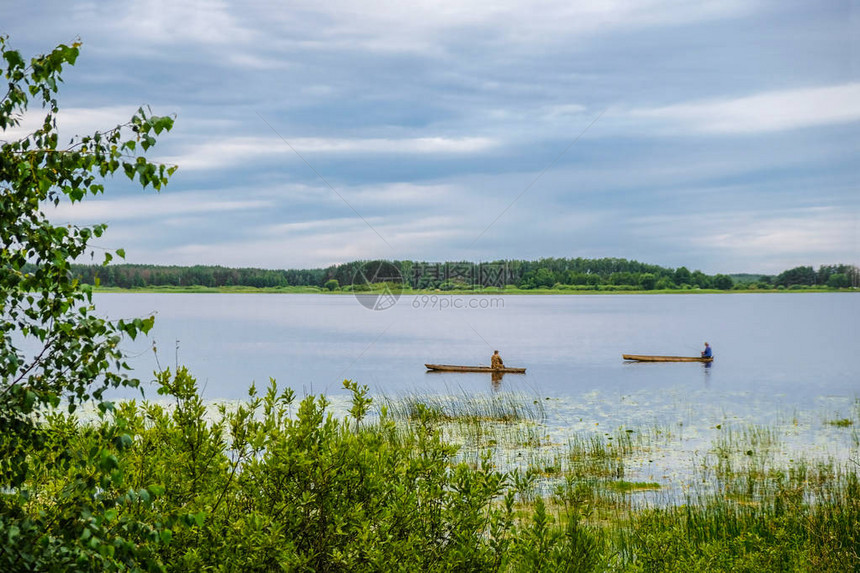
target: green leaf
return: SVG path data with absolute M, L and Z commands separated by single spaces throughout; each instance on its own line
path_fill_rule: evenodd
M 64 196 L 75 206 L 88 194 L 104 193 L 103 177 L 121 170 L 140 186 L 166 184 L 165 168 L 142 157 L 128 157 L 142 148 L 135 140 L 124 144 L 125 126 L 72 138 L 64 149 L 56 131 L 63 66 L 75 64 L 81 42 L 59 45 L 47 55 L 26 59 L 17 51 L 8 49 L 6 37 L 0 34 L 0 64 L 5 83 L 0 104 L 0 129 L 8 139 L 0 142 L 0 357 L 0 379 L 6 382 L 0 393 L 0 546 L 26 537 L 26 542 L 7 553 L 0 547 L 0 569 L 41 570 L 107 569 L 114 570 L 161 570 L 160 564 L 136 550 L 141 531 L 152 531 L 156 542 L 158 526 L 132 515 L 128 532 L 112 532 L 123 561 L 107 562 L 97 555 L 114 555 L 109 543 L 101 538 L 94 514 L 105 510 L 107 520 L 118 519 L 114 494 L 122 484 L 127 458 L 110 453 L 133 451 L 137 426 L 131 423 L 124 429 L 121 421 L 105 415 L 115 407 L 109 402 L 98 403 L 100 418 L 84 426 L 73 416 L 79 404 L 102 397 L 110 387 L 136 387 L 140 382 L 126 376 L 129 369 L 121 347 L 123 328 L 119 322 L 97 318 L 92 305 L 92 288 L 77 277 L 71 263 L 88 252 L 87 242 L 102 235 L 106 225 L 76 227 L 53 224 L 42 210 L 49 204 L 58 204 Z M 172 128 L 173 119 L 154 116 L 142 109 L 132 120 L 148 149 L 157 143 L 156 135 Z M 43 114 L 31 135 L 18 140 L 8 128 L 18 126 L 29 110 Z M 132 335 L 151 328 L 152 317 L 127 326 Z M 38 362 L 22 376 L 22 356 L 38 357 Z M 68 415 L 43 408 L 65 403 Z M 45 562 L 35 562 L 34 551 L 44 553 Z M 152 494 L 144 493 L 138 497 L 152 500 Z M 106 264 L 114 255 L 105 253 Z M 20 505 L 29 498 L 30 507 Z M 122 248 L 115 255 L 125 257 Z M 73 543 L 79 533 L 82 541 Z
M 11 51 L 5 51 L 3 54 L 4 59 L 8 62 L 10 70 L 11 69 L 24 67 L 24 60 L 18 51 Z
M 128 434 L 124 433 L 114 437 L 113 442 L 114 446 L 120 451 L 125 451 L 133 445 L 133 440 Z
M 105 472 L 110 472 L 110 471 L 119 467 L 119 463 L 117 459 L 114 455 L 110 453 L 106 450 L 102 450 L 101 455 L 101 459 L 99 465 L 100 469 Z

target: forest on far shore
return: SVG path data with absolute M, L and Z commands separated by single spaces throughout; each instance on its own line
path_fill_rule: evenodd
M 355 261 L 322 268 L 280 270 L 197 265 L 193 266 L 168 266 L 135 264 L 97 265 L 72 265 L 72 274 L 84 284 L 113 288 L 182 287 L 243 287 L 266 288 L 289 287 L 316 287 L 331 290 L 351 290 L 373 282 L 396 282 L 413 289 L 454 290 L 489 287 L 529 289 L 556 288 L 575 290 L 756 289 L 849 288 L 860 286 L 860 268 L 845 264 L 823 265 L 816 270 L 811 266 L 799 266 L 774 275 L 739 274 L 733 275 L 721 274 L 709 275 L 699 270 L 691 271 L 685 267 L 670 268 L 619 258 L 546 258 L 533 261 L 511 260 L 482 263 L 462 262 L 435 263 L 412 261 Z

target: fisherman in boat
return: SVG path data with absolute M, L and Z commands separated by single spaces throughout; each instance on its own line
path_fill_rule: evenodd
M 712 350 L 708 342 L 704 343 L 705 348 L 701 353 L 701 357 L 704 358 L 712 358 Z
M 503 362 L 498 350 L 495 350 L 491 358 L 491 368 L 496 369 L 500 369 L 504 368 Z

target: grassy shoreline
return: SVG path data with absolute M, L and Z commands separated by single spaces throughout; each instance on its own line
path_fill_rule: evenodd
M 857 293 L 860 289 L 834 289 L 823 287 L 819 288 L 785 289 L 733 289 L 729 290 L 711 289 L 609 290 L 548 289 L 490 288 L 479 290 L 450 290 L 446 291 L 425 289 L 405 289 L 399 295 L 456 296 L 520 295 L 661 295 L 684 294 L 753 294 L 772 293 L 776 294 L 789 293 Z M 187 286 L 153 286 L 134 288 L 108 287 L 92 287 L 93 292 L 102 293 L 168 293 L 255 294 L 313 294 L 340 295 L 371 294 L 378 291 L 359 292 L 339 289 L 332 292 L 323 288 L 310 286 L 270 287 L 233 286 L 225 287 Z

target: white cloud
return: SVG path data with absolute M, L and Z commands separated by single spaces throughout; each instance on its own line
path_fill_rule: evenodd
M 116 31 L 127 37 L 154 44 L 164 44 L 195 43 L 219 46 L 234 46 L 251 41 L 255 35 L 254 31 L 241 25 L 235 12 L 240 10 L 240 5 L 217 0 L 186 0 L 179 2 L 168 0 L 133 0 L 125 5 L 125 13 L 114 25 Z M 110 9 L 115 10 L 118 6 L 110 3 Z
M 271 225 L 245 239 L 219 243 L 208 241 L 204 243 L 189 241 L 182 245 L 154 252 L 144 244 L 127 248 L 128 260 L 146 262 L 156 260 L 163 264 L 221 264 L 231 266 L 257 266 L 269 268 L 309 268 L 361 259 L 378 258 L 422 258 L 421 253 L 431 248 L 438 249 L 462 236 L 457 220 L 449 217 L 432 216 L 401 222 L 393 222 L 380 218 L 367 219 L 390 245 L 386 245 L 365 222 L 357 218 L 343 218 L 321 219 L 296 223 Z
M 575 118 L 581 117 L 587 111 L 587 107 L 579 104 L 563 104 L 550 106 L 545 111 L 543 118 L 551 120 L 568 119 L 572 116 Z
M 158 196 L 145 196 L 116 199 L 87 199 L 78 203 L 61 203 L 55 207 L 51 206 L 46 209 L 46 213 L 52 221 L 87 224 L 124 220 L 140 220 L 156 217 L 170 217 L 196 214 L 258 209 L 264 210 L 272 206 L 273 201 L 264 199 L 236 200 L 213 198 L 210 194 L 195 192 L 187 192 L 179 194 L 162 194 Z
M 719 270 L 710 272 L 728 272 L 733 265 L 733 272 L 766 272 L 777 273 L 794 266 L 860 262 L 860 236 L 858 232 L 860 217 L 856 212 L 830 207 L 812 207 L 814 208 L 775 210 L 767 212 L 753 210 L 724 212 L 706 210 L 701 213 L 667 217 L 656 216 L 639 218 L 631 221 L 632 234 L 646 242 L 677 242 L 681 236 L 697 252 Z
M 112 53 L 154 54 L 165 47 L 210 49 L 214 62 L 241 63 L 275 69 L 284 66 L 283 60 L 263 55 L 275 51 L 313 50 L 327 52 L 344 49 L 389 53 L 417 52 L 432 56 L 453 52 L 449 40 L 459 42 L 464 37 L 492 38 L 499 42 L 541 45 L 615 31 L 725 19 L 747 14 L 761 3 L 756 0 L 560 0 L 473 0 L 465 3 L 460 0 L 373 0 L 359 4 L 349 0 L 293 0 L 288 3 L 273 3 L 267 0 L 186 0 L 180 3 L 167 0 L 129 0 L 119 3 L 59 3 L 33 10 L 40 20 L 29 28 L 58 33 L 62 40 L 69 34 L 79 34 L 85 41 L 96 36 L 110 37 Z M 188 55 L 177 49 L 170 56 Z
M 689 132 L 716 134 L 746 134 L 783 131 L 816 126 L 850 123 L 860 120 L 860 82 L 840 85 L 767 92 L 739 98 L 682 103 L 662 107 L 611 111 L 609 115 L 618 118 L 644 121 L 646 125 L 652 125 L 658 130 L 667 130 L 673 134 Z
M 303 235 L 311 233 L 326 233 L 335 230 L 356 227 L 358 222 L 355 218 L 331 218 L 278 224 L 266 226 L 258 231 L 255 235 L 260 237 L 264 237 L 277 240 L 284 240 L 291 239 L 298 235 Z
M 295 67 L 293 63 L 277 57 L 269 57 L 248 53 L 228 53 L 226 60 L 235 67 L 246 70 L 252 69 L 255 70 L 287 70 Z
M 178 155 L 162 158 L 165 162 L 178 165 L 184 170 L 205 170 L 231 167 L 255 160 L 269 160 L 274 157 L 297 159 L 293 150 L 301 154 L 388 154 L 433 155 L 453 155 L 478 153 L 497 147 L 498 141 L 483 137 L 467 137 L 453 138 L 445 137 L 387 138 L 367 138 L 363 139 L 288 137 L 283 140 L 277 137 L 254 137 L 238 136 L 213 141 L 211 137 L 204 143 L 187 145 Z
M 446 39 L 470 34 L 507 43 L 542 45 L 623 29 L 666 26 L 729 18 L 747 14 L 758 6 L 758 2 L 707 0 L 585 0 L 574 2 L 563 0 L 544 0 L 537 2 L 521 0 L 484 0 L 465 2 L 458 0 L 416 0 L 405 2 L 394 0 L 376 0 L 358 5 L 348 0 L 334 0 L 324 3 L 301 1 L 293 3 L 291 10 L 273 12 L 262 4 L 249 6 L 249 11 L 266 14 L 268 22 L 281 32 L 272 40 L 293 47 L 320 50 L 351 48 L 379 52 L 419 52 L 429 55 L 440 55 L 448 49 Z M 308 32 L 308 21 L 313 23 L 312 34 Z
M 807 254 L 812 255 L 841 252 L 847 255 L 853 251 L 855 259 L 860 252 L 857 248 L 856 235 L 857 216 L 834 208 L 817 207 L 808 209 L 796 210 L 769 218 L 766 214 L 748 212 L 723 215 L 708 215 L 712 222 L 700 221 L 703 226 L 700 234 L 690 239 L 693 244 L 737 251 L 751 251 L 763 255 Z
M 453 199 L 457 193 L 463 191 L 462 187 L 451 184 L 418 184 L 406 182 L 396 182 L 362 186 L 349 192 L 349 200 L 361 205 L 381 205 L 414 206 L 432 204 L 438 204 Z

